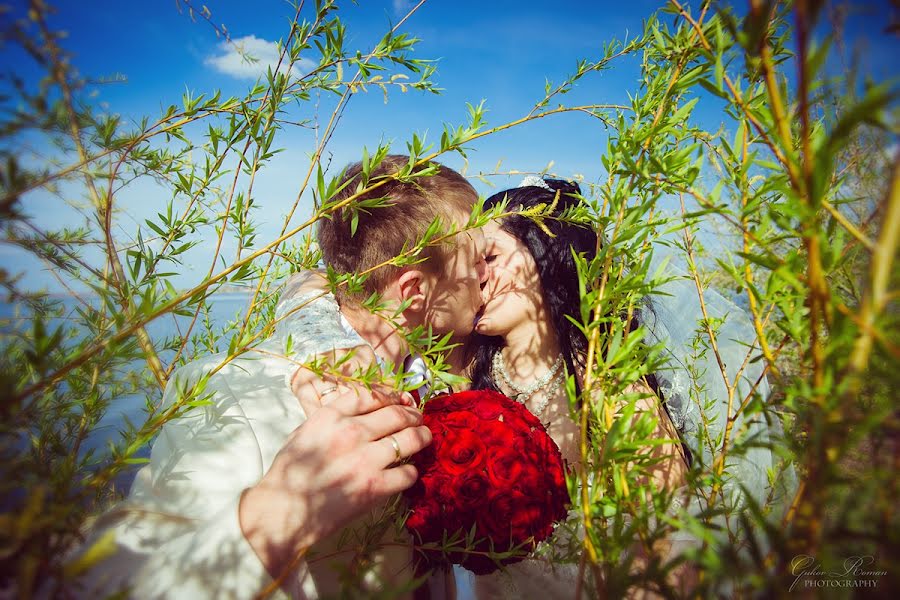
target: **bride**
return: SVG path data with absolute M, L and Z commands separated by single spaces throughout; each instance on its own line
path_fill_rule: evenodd
M 669 513 L 682 511 L 728 535 L 735 524 L 734 514 L 744 509 L 749 495 L 756 506 L 782 508 L 794 481 L 793 469 L 783 466 L 771 446 L 780 429 L 763 409 L 750 414 L 737 408 L 744 399 L 755 398 L 764 404 L 769 391 L 762 364 L 750 362 L 756 336 L 743 311 L 711 289 L 702 291 L 708 318 L 719 320 L 716 353 L 703 351 L 704 341 L 697 333 L 701 314 L 696 286 L 670 269 L 662 269 L 669 277 L 657 290 L 662 295 L 646 300 L 630 328 L 645 325 L 647 344 L 664 347 L 668 364 L 658 372 L 638 380 L 627 389 L 625 396 L 636 396 L 636 415 L 649 415 L 655 422 L 654 438 L 667 441 L 643 450 L 653 458 L 645 477 L 657 489 L 675 492 Z M 590 262 L 597 250 L 597 234 L 592 228 L 548 217 L 540 222 L 515 214 L 486 226 L 488 276 L 484 309 L 469 345 L 471 387 L 497 390 L 521 402 L 541 420 L 571 466 L 579 463 L 579 427 L 571 417 L 564 374 L 574 375 L 576 397 L 580 398 L 588 342 L 578 325 L 581 313 L 581 292 L 573 252 Z M 561 530 L 537 551 L 533 560 L 522 561 L 492 575 L 475 577 L 471 584 L 477 598 L 572 598 L 578 581 L 577 563 L 559 564 L 557 546 L 576 550 L 567 554 L 577 560 L 579 547 Z M 487 198 L 485 209 L 507 200 L 507 211 L 526 211 L 540 205 L 553 206 L 556 217 L 581 200 L 577 184 L 528 176 L 521 186 Z M 727 434 L 730 451 L 718 498 L 703 486 L 686 487 L 688 471 L 709 474 Z M 675 530 L 655 552 L 664 560 L 700 542 L 694 534 Z M 684 564 L 671 572 L 667 582 L 687 591 L 695 582 L 693 570 Z M 654 595 L 655 590 L 630 590 L 629 596 Z M 727 584 L 718 589 L 727 594 Z
M 493 389 L 521 402 L 544 423 L 570 467 L 580 463 L 580 427 L 570 415 L 570 404 L 565 388 L 566 374 L 574 376 L 576 397 L 581 397 L 588 342 L 576 321 L 580 321 L 581 294 L 574 253 L 592 261 L 598 248 L 597 232 L 592 228 L 556 219 L 535 220 L 515 213 L 485 226 L 487 246 L 488 281 L 484 291 L 485 305 L 468 347 L 471 359 L 469 373 L 473 389 Z M 492 575 L 474 577 L 471 583 L 477 598 L 574 597 L 578 563 L 558 564 L 537 557 L 512 565 Z M 631 384 L 625 393 L 634 399 L 636 416 L 649 415 L 655 427 L 653 438 L 670 441 L 645 449 L 651 458 L 645 477 L 658 489 L 676 490 L 686 484 L 687 458 L 678 435 L 659 398 L 657 380 L 651 376 Z M 528 176 L 521 186 L 494 195 L 486 200 L 485 211 L 506 200 L 507 211 L 522 212 L 542 205 L 554 207 L 554 217 L 580 201 L 580 190 L 576 183 Z M 569 546 L 572 540 L 560 539 L 560 531 L 545 544 Z M 577 561 L 578 552 L 569 557 Z
M 521 402 L 543 422 L 569 464 L 574 466 L 579 460 L 579 427 L 569 416 L 569 404 L 564 384 L 566 374 L 574 375 L 576 395 L 580 397 L 588 343 L 579 326 L 581 297 L 573 252 L 591 261 L 597 250 L 597 233 L 591 228 L 548 218 L 539 225 L 531 218 L 514 214 L 487 224 L 484 229 L 487 246 L 488 281 L 484 290 L 485 305 L 468 346 L 470 358 L 469 374 L 472 389 L 493 389 Z M 579 202 L 580 190 L 576 183 L 530 177 L 521 186 L 490 196 L 485 203 L 485 210 L 508 200 L 507 211 L 520 212 L 556 202 L 555 215 Z M 658 416 L 657 433 L 660 438 L 677 439 L 677 434 L 657 398 L 655 378 L 650 377 L 632 385 L 628 391 L 641 395 L 637 408 Z M 666 487 L 682 485 L 686 466 L 681 447 L 675 443 L 658 445 L 654 453 L 674 459 L 668 465 L 662 460 L 650 473 L 656 482 Z

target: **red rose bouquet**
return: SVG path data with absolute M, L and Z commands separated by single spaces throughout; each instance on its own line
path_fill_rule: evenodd
M 480 390 L 435 397 L 425 404 L 424 421 L 433 434 L 433 443 L 411 459 L 419 471 L 419 481 L 405 493 L 411 510 L 405 525 L 420 542 L 440 544 L 459 532 L 464 539 L 474 528 L 474 543 L 466 548 L 475 552 L 450 552 L 445 558 L 480 575 L 494 572 L 499 565 L 518 562 L 541 541 L 550 536 L 555 522 L 565 517 L 568 496 L 560 451 L 538 419 L 522 405 L 497 392 Z M 483 553 L 502 553 L 514 549 L 522 551 L 497 561 Z M 430 549 L 425 555 L 432 561 L 441 560 L 442 552 Z

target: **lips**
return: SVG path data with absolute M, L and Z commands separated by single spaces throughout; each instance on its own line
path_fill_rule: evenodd
M 476 313 L 473 320 L 473 326 L 477 326 L 477 325 L 483 316 L 484 314 L 486 305 L 482 305 Z

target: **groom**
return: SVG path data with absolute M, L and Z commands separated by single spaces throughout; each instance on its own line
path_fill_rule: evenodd
M 483 234 L 477 229 L 455 235 L 451 243 L 426 249 L 414 266 L 376 268 L 360 290 L 338 291 L 339 312 L 321 312 L 319 318 L 341 320 L 340 335 L 306 335 L 286 358 L 284 333 L 279 333 L 247 355 L 223 364 L 223 356 L 204 357 L 181 368 L 168 384 L 163 406 L 171 406 L 193 387 L 201 387 L 209 402 L 166 424 L 153 447 L 150 463 L 139 471 L 127 501 L 100 518 L 86 547 L 94 547 L 99 558 L 82 579 L 84 596 L 127 589 L 131 597 L 250 598 L 266 591 L 278 596 L 313 597 L 337 592 L 341 573 L 320 569 L 324 552 L 316 552 L 348 522 L 365 514 L 375 504 L 415 483 L 415 467 L 397 462 L 427 446 L 431 438 L 409 396 L 390 390 L 347 385 L 335 386 L 307 374 L 301 382 L 296 376 L 298 361 L 365 344 L 387 365 L 402 365 L 409 351 L 396 327 L 430 326 L 435 333 L 469 334 L 482 303 L 481 286 L 486 277 Z M 478 195 L 459 173 L 435 163 L 424 166 L 434 173 L 413 179 L 396 177 L 410 161 L 405 156 L 386 156 L 368 175 L 379 187 L 356 199 L 387 198 L 387 205 L 352 214 L 347 208 L 320 223 L 319 240 L 326 263 L 340 273 L 360 273 L 380 265 L 420 239 L 435 218 L 462 228 Z M 409 582 L 408 547 L 371 557 L 364 580 L 376 587 Z M 394 323 L 374 318 L 362 303 L 372 292 L 381 294 L 383 302 L 401 309 Z M 363 169 L 358 163 L 347 168 L 338 202 L 355 194 Z M 308 321 L 302 330 L 316 330 Z
M 480 228 L 465 230 L 478 193 L 459 173 L 435 163 L 417 168 L 435 167 L 435 174 L 413 179 L 394 177 L 409 165 L 409 156 L 389 155 L 368 171 L 368 182 L 378 187 L 355 198 L 356 203 L 384 197 L 386 204 L 357 212 L 358 225 L 353 227 L 353 213 L 346 208 L 318 222 L 318 242 L 325 264 L 340 275 L 371 273 L 358 289 L 336 288 L 334 301 L 330 296 L 322 297 L 320 282 L 308 282 L 312 288 L 291 289 L 296 278 L 288 282 L 277 309 L 282 340 L 290 335 L 292 350 L 316 341 L 314 334 L 333 336 L 326 346 L 329 358 L 337 359 L 332 349 L 351 348 L 355 354 L 351 363 L 365 367 L 372 361 L 421 374 L 424 365 L 415 365 L 403 333 L 421 326 L 440 336 L 450 332 L 456 337 L 466 337 L 472 332 L 476 316 L 483 304 L 481 290 L 487 277 L 484 235 Z M 341 381 L 338 386 L 301 367 L 291 378 L 292 387 L 307 414 L 330 408 L 338 400 L 331 394 L 364 392 L 365 388 Z M 447 242 L 425 247 L 414 265 L 399 267 L 387 264 L 423 238 L 436 217 L 447 227 L 460 231 Z M 364 175 L 361 162 L 346 167 L 338 193 L 330 201 L 339 205 L 355 196 Z M 397 458 L 411 455 L 403 433 L 386 437 Z M 390 320 L 374 314 L 363 304 L 376 293 L 387 315 L 402 307 Z M 258 520 L 261 527 L 270 522 L 264 509 Z M 310 312 L 316 325 L 310 328 Z M 260 552 L 265 553 L 265 544 L 259 544 Z M 254 499 L 252 489 L 247 500 Z M 277 560 L 274 569 L 282 565 Z

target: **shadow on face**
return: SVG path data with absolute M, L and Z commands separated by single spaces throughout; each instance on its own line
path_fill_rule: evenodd
M 471 334 L 475 324 L 475 319 L 483 305 L 482 288 L 487 276 L 487 268 L 484 262 L 485 246 L 485 235 L 479 228 L 458 233 L 454 240 L 454 247 L 446 249 L 447 256 L 443 268 L 438 269 L 431 292 L 428 296 L 425 309 L 425 321 L 438 334 L 454 333 L 454 338 L 464 338 Z
M 481 334 L 506 336 L 515 335 L 520 331 L 530 330 L 533 335 L 536 327 L 543 330 L 537 332 L 547 334 L 546 325 L 549 315 L 545 302 L 543 289 L 538 272 L 536 260 L 525 245 L 515 237 L 499 228 L 497 224 L 492 223 L 485 227 L 487 246 L 488 281 L 484 291 L 485 309 L 476 329 Z

